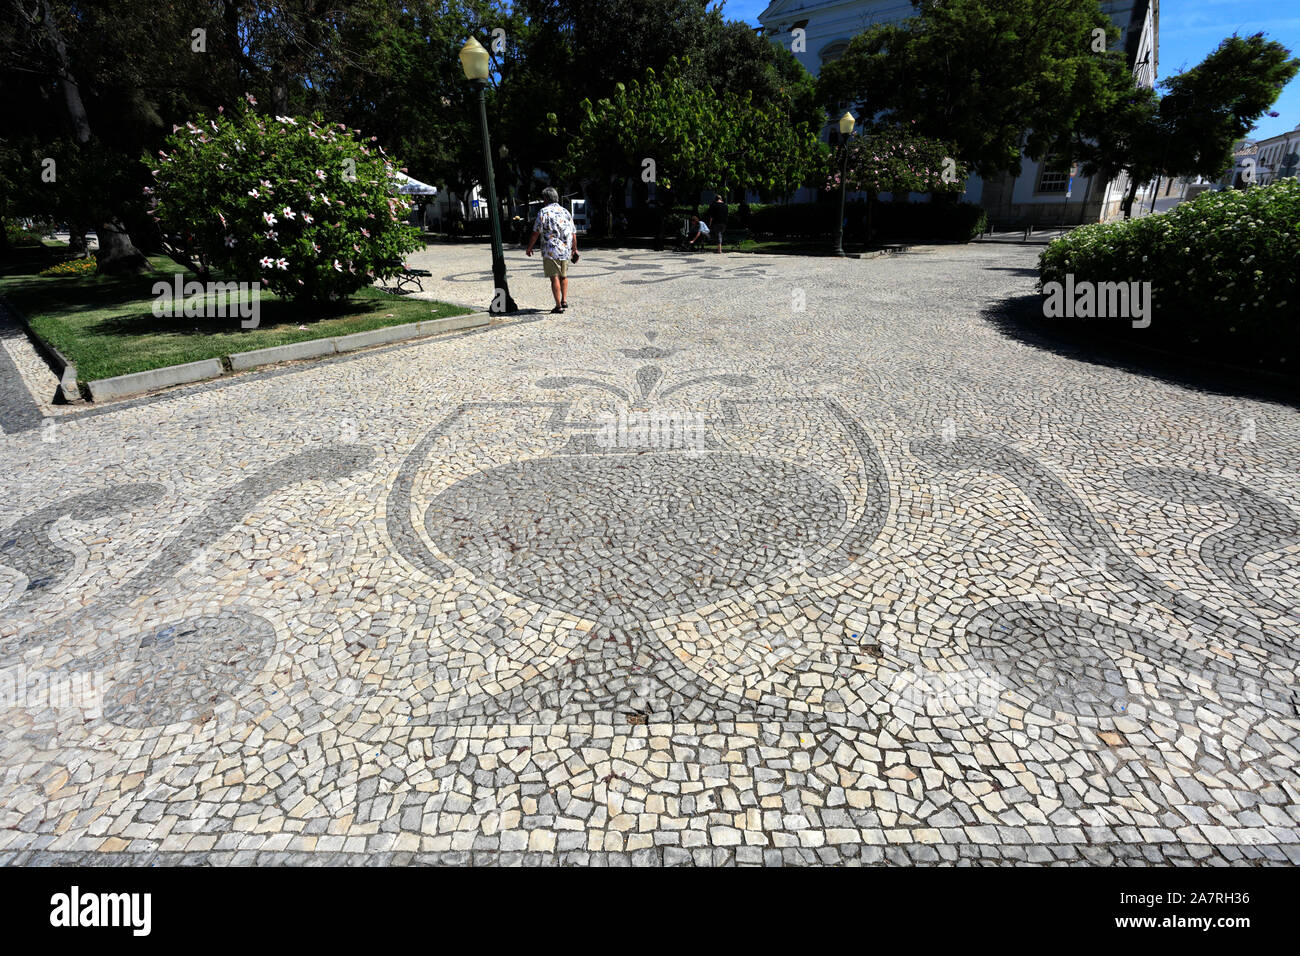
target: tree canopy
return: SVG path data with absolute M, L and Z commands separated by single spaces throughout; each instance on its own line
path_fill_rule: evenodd
M 1300 62 L 1281 44 L 1258 35 L 1228 37 L 1197 66 L 1163 80 L 1164 95 L 1137 85 L 1125 66 L 1111 64 L 1106 82 L 1111 92 L 1102 108 L 1081 118 L 1061 156 L 1080 159 L 1083 173 L 1110 181 L 1125 172 L 1130 180 L 1124 210 L 1129 214 L 1137 186 L 1159 174 L 1217 179 L 1233 162 L 1233 145 L 1248 132 L 1300 68 Z
M 617 84 L 612 96 L 582 103 L 583 118 L 571 142 L 561 169 L 573 175 L 585 174 L 597 179 L 646 177 L 693 204 L 703 188 L 747 188 L 774 195 L 786 195 L 807 180 L 820 168 L 826 148 L 817 139 L 818 128 L 808 123 L 795 125 L 789 121 L 787 102 L 756 103 L 751 94 L 695 88 L 687 83 L 677 61 L 671 61 L 664 79 L 648 68 L 643 79 Z
M 917 133 L 953 143 L 961 157 L 983 175 L 1020 172 L 1022 149 L 1032 159 L 1042 158 L 1095 104 L 1095 92 L 1104 82 L 1102 59 L 1096 50 L 1098 29 L 1109 42 L 1119 33 L 1095 0 L 913 0 L 917 15 L 901 23 L 876 25 L 852 39 L 842 57 L 822 68 L 817 81 L 818 100 L 834 112 L 852 103 L 863 104 L 865 116 L 879 115 L 897 124 L 914 123 Z

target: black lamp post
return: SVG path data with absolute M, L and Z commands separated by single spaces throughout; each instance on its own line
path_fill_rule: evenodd
M 489 53 L 474 37 L 470 37 L 459 53 L 465 75 L 477 87 L 488 197 L 489 216 L 491 225 L 494 289 L 494 295 L 488 311 L 499 314 L 516 312 L 517 307 L 509 292 L 501 234 L 500 213 L 497 201 L 494 172 L 488 127 L 485 97 L 489 71 Z
M 843 226 L 845 214 L 846 196 L 847 156 L 848 138 L 851 134 L 855 124 L 855 119 L 851 113 L 847 111 L 838 121 L 838 126 L 841 136 L 841 177 L 839 201 L 839 211 L 836 226 L 834 255 L 841 257 L 846 256 L 843 246 Z

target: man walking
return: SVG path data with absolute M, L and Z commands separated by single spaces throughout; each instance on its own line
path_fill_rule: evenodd
M 716 240 L 716 252 L 721 255 L 723 235 L 726 228 L 728 215 L 728 205 L 719 193 L 709 207 L 707 214 L 707 219 L 710 232 Z
M 559 204 L 559 195 L 553 187 L 547 187 L 541 192 L 546 204 L 538 214 L 533 232 L 526 249 L 526 255 L 532 256 L 534 246 L 540 237 L 542 241 L 542 253 L 545 276 L 549 279 L 555 303 L 552 313 L 563 313 L 567 307 L 567 272 L 570 259 L 575 262 L 579 259 L 576 243 L 576 230 L 571 214 Z

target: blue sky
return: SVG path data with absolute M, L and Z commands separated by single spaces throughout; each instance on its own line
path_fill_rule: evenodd
M 1295 54 L 1300 55 L 1300 6 L 1292 0 L 1160 0 L 1159 79 L 1196 65 L 1226 37 L 1235 32 L 1245 35 L 1260 31 L 1285 45 Z M 1261 139 L 1293 129 L 1300 124 L 1300 76 L 1288 85 L 1272 108 L 1280 114 L 1277 118 L 1262 117 L 1251 137 Z M 725 16 L 758 25 L 757 16 L 768 4 L 768 0 L 726 0 L 722 8 Z

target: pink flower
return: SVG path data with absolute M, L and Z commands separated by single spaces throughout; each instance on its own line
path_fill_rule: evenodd
M 363 228 L 360 231 L 363 236 L 369 238 L 371 234 L 367 229 Z
M 326 179 L 326 175 L 323 170 L 317 169 L 314 173 L 319 180 L 323 181 Z
M 249 104 L 253 105 L 257 105 L 257 101 L 251 93 L 246 93 L 245 98 Z
M 288 264 L 287 260 L 283 258 L 280 258 L 276 260 L 275 264 L 277 268 L 283 271 L 288 269 Z
M 278 234 L 275 230 L 270 230 L 264 234 L 266 239 L 273 241 L 278 240 Z
M 286 206 L 282 210 L 282 214 L 288 219 L 293 219 L 295 215 L 294 211 L 290 207 Z
M 255 198 L 259 198 L 259 194 L 258 189 L 254 188 L 247 193 L 248 196 Z
M 307 213 L 302 213 L 302 221 L 306 224 L 310 224 L 314 221 L 312 217 Z

